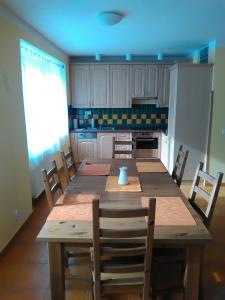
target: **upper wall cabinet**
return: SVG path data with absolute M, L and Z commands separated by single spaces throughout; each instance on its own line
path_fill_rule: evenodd
M 169 74 L 168 67 L 163 65 L 145 64 L 100 64 L 81 63 L 79 64 L 70 64 L 71 94 L 71 103 L 73 107 L 102 108 L 112 107 L 119 108 L 131 107 L 131 98 L 148 97 L 158 97 L 158 106 L 168 106 L 169 92 Z
M 132 97 L 136 98 L 141 97 L 158 97 L 159 91 L 159 74 L 160 66 L 156 65 L 148 64 L 139 64 L 135 65 L 136 64 L 132 65 Z
M 72 99 L 71 103 L 73 107 L 94 107 L 98 108 L 103 107 L 109 107 L 109 65 L 100 65 L 78 64 L 75 65 L 73 64 L 70 66 L 71 70 L 71 93 Z
M 167 107 L 169 106 L 169 102 L 170 84 L 170 73 L 169 69 L 170 65 L 163 65 L 159 71 L 159 90 L 158 103 L 160 107 Z
M 90 95 L 91 107 L 99 108 L 104 107 L 108 107 L 109 105 L 109 65 L 90 65 Z
M 100 108 L 115 107 L 122 108 L 131 106 L 130 79 L 130 65 L 116 64 L 109 65 L 103 64 L 70 64 L 71 74 L 71 93 L 72 99 L 71 101 L 72 107 Z
M 128 65 L 117 64 L 113 65 L 110 65 L 110 107 L 114 107 L 121 108 L 130 107 L 131 105 L 130 83 L 130 66 Z
M 71 103 L 72 107 L 90 107 L 90 74 L 89 65 L 87 64 L 75 64 L 77 65 L 72 64 L 71 66 L 70 64 L 70 74 L 71 94 Z

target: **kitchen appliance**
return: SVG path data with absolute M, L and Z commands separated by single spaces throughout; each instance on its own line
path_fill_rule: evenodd
M 159 158 L 159 143 L 158 136 L 157 136 L 152 132 L 139 132 L 135 134 L 134 133 L 134 137 L 136 152 L 136 158 Z

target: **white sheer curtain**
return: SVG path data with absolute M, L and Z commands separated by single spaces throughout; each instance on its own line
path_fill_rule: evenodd
M 27 138 L 32 189 L 34 197 L 41 193 L 41 187 L 36 187 L 38 179 L 40 181 L 39 185 L 43 186 L 40 177 L 40 169 L 50 167 L 50 162 L 53 153 L 60 150 L 60 147 L 68 136 L 68 120 L 67 105 L 66 82 L 66 76 L 65 65 L 51 56 L 22 40 L 20 44 L 21 54 L 22 76 L 24 106 L 25 112 Z

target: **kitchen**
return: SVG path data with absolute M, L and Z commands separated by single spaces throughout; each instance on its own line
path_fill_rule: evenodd
M 115 2 L 107 3 L 100 1 L 74 4 L 70 1 L 63 3 L 44 2 L 0 0 L 0 33 L 1 39 L 0 62 L 0 91 L 1 107 L 0 111 L 1 161 L 1 175 L 0 188 L 1 192 L 0 249 L 3 255 L 13 237 L 25 228 L 28 234 L 33 227 L 37 235 L 41 225 L 35 221 L 40 217 L 33 205 L 30 177 L 21 75 L 21 66 L 19 45 L 21 39 L 49 54 L 64 64 L 66 71 L 66 89 L 67 135 L 61 150 L 68 151 L 69 144 L 73 146 L 77 162 L 88 156 L 98 158 L 112 156 L 112 143 L 113 137 L 130 140 L 134 138 L 140 151 L 136 154 L 143 159 L 143 148 L 147 146 L 147 155 L 161 159 L 171 173 L 180 144 L 190 151 L 184 175 L 183 191 L 188 190 L 185 180 L 192 180 L 198 160 L 203 161 L 208 172 L 214 175 L 219 171 L 225 172 L 225 160 L 224 156 L 225 142 L 224 137 L 225 53 L 223 32 L 224 24 L 224 6 L 222 2 L 201 1 L 179 4 L 175 1 L 169 4 L 164 1 L 144 1 L 142 6 L 138 1 L 133 1 L 129 11 L 124 3 Z M 34 288 L 21 282 L 23 275 L 19 270 L 33 270 L 43 278 L 47 276 L 47 258 L 34 261 L 28 257 L 28 265 L 22 259 L 28 249 L 32 251 L 35 238 L 31 242 L 24 238 L 11 250 L 20 254 L 21 261 L 14 263 L 10 261 L 10 270 L 19 276 L 5 275 L 6 266 L 9 262 L 1 264 L 3 282 L 0 288 L 0 298 L 4 295 L 25 299 L 37 298 L 42 300 L 49 287 L 48 283 L 39 282 L 34 284 Z M 224 291 L 224 278 L 222 256 L 224 249 L 223 238 L 217 238 L 224 229 L 223 222 L 223 193 L 216 208 L 216 217 L 212 225 L 212 231 L 215 235 L 215 246 L 208 247 L 213 254 L 207 254 L 207 270 L 205 274 L 205 293 L 208 299 L 223 299 Z M 118 9 L 125 12 L 122 20 L 114 26 L 107 26 L 99 24 L 96 16 L 100 11 Z M 48 161 L 55 158 L 58 168 L 63 167 L 58 150 Z M 71 24 L 67 23 L 62 15 L 62 11 L 69 15 L 73 14 Z M 37 217 L 27 230 L 26 223 L 32 215 Z M 60 117 L 51 120 L 52 128 L 56 127 Z M 43 245 L 34 245 L 43 253 L 47 252 Z M 42 124 L 42 115 L 40 111 L 36 124 Z M 80 22 L 77 27 L 72 25 L 75 19 Z M 5 286 L 8 276 L 12 282 Z M 49 115 L 54 115 L 54 104 Z M 41 190 L 43 191 L 43 183 L 40 177 Z M 26 278 L 33 278 L 32 272 Z M 51 29 L 58 24 L 57 30 Z M 23 247 L 19 253 L 19 244 Z M 40 193 L 38 188 L 37 199 Z M 146 141 L 142 143 L 143 136 Z
M 163 65 L 159 61 L 157 64 L 123 63 L 106 64 L 101 62 L 97 63 L 70 64 L 71 80 L 71 106 L 69 107 L 70 135 L 71 144 L 78 162 L 85 158 L 112 158 L 112 145 L 113 137 L 121 139 L 123 134 L 125 140 L 135 140 L 135 158 L 159 158 L 171 173 L 180 143 L 191 150 L 189 161 L 184 174 L 184 180 L 191 180 L 195 172 L 195 167 L 198 161 L 207 162 L 208 144 L 212 97 L 211 92 L 213 67 L 209 64 L 196 64 L 184 63 Z M 175 126 L 180 129 L 175 133 Z M 201 112 L 201 118 L 198 117 Z M 175 145 L 172 140 L 175 139 Z

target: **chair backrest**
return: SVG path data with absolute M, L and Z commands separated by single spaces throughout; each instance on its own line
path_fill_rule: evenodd
M 76 174 L 77 170 L 73 154 L 72 147 L 69 147 L 69 151 L 67 153 L 61 152 L 60 151 L 63 164 L 64 171 L 66 179 L 67 184 L 69 184 L 73 176 Z
M 199 213 L 203 220 L 206 226 L 209 227 L 218 196 L 219 191 L 223 176 L 223 173 L 219 172 L 217 173 L 216 177 L 214 177 L 203 171 L 203 167 L 204 163 L 200 162 L 197 168 L 191 189 L 189 201 L 196 211 Z M 206 209 L 201 208 L 196 202 L 196 195 L 199 195 L 205 202 L 206 200 Z M 204 183 L 209 183 L 211 186 L 211 192 L 209 193 L 202 187 L 198 186 L 201 182 L 201 179 Z
M 173 171 L 172 172 L 172 177 L 179 187 L 180 187 L 182 180 L 185 167 L 189 152 L 188 150 L 184 151 L 183 149 L 183 145 L 180 145 L 178 152 L 178 153 L 174 167 Z
M 55 204 L 55 201 L 58 200 L 54 198 L 58 197 L 57 198 L 62 194 L 63 194 L 63 190 L 58 172 L 57 167 L 55 160 L 53 160 L 52 163 L 52 167 L 48 172 L 45 168 L 41 170 L 44 183 L 45 190 L 49 207 L 50 209 L 51 210 Z
M 95 199 L 92 203 L 93 223 L 93 253 L 94 283 L 94 293 L 95 299 L 101 299 L 102 294 L 123 292 L 127 292 L 131 286 L 131 280 L 133 283 L 132 288 L 141 292 L 143 292 L 143 299 L 149 300 L 152 252 L 154 233 L 155 214 L 156 198 L 151 198 L 148 207 L 123 209 L 103 208 L 99 208 L 99 199 Z M 101 276 L 105 273 L 113 273 L 118 275 L 122 273 L 127 276 L 128 281 L 127 286 L 123 279 L 118 288 L 119 279 L 114 280 L 112 279 L 108 285 L 101 285 Z M 127 226 L 127 222 L 120 221 L 123 219 L 136 218 L 139 217 L 147 217 L 147 225 L 140 228 L 134 224 L 133 226 Z M 117 218 L 121 228 L 104 228 L 99 219 L 104 217 L 104 221 Z M 145 243 L 138 246 L 132 243 L 130 238 L 138 238 L 141 237 L 145 239 Z M 137 279 L 134 275 L 132 279 L 128 276 L 138 272 L 142 272 L 142 279 L 140 282 L 140 274 Z M 141 263 L 134 260 L 139 256 L 144 257 Z M 121 247 L 121 238 L 122 240 L 129 243 L 125 246 Z M 114 258 L 120 258 L 116 264 L 112 264 Z M 129 257 L 129 264 L 125 263 L 124 259 L 125 258 Z M 104 239 L 107 239 L 107 246 L 104 245 Z M 112 239 L 112 243 L 109 243 L 110 239 Z
M 114 160 L 116 158 L 126 159 L 127 158 L 135 158 L 135 152 L 134 141 L 133 140 L 129 141 L 123 141 L 117 140 L 114 136 L 113 138 L 113 156 Z

